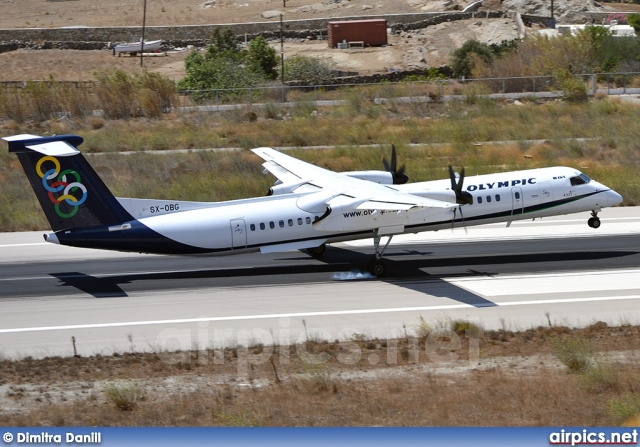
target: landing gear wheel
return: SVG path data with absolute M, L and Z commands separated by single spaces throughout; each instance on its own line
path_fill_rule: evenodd
M 600 227 L 601 223 L 600 219 L 597 217 L 592 217 L 588 219 L 588 223 L 589 227 L 596 229 Z
M 326 249 L 326 244 L 322 244 L 322 245 L 315 247 L 309 248 L 306 250 L 308 254 L 315 258 L 319 258 L 320 257 L 325 253 Z
M 371 274 L 379 278 L 384 276 L 386 272 L 386 267 L 382 261 L 378 260 L 373 260 L 369 265 L 369 270 Z

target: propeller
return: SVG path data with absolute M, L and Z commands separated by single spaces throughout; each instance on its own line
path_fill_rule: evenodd
M 397 161 L 396 148 L 394 144 L 392 144 L 391 164 L 388 163 L 386 157 L 382 158 L 382 162 L 386 170 L 392 174 L 393 184 L 403 184 L 407 183 L 409 179 L 405 172 L 405 167 L 404 163 L 398 170 L 397 167 Z
M 468 192 L 462 190 L 464 181 L 465 173 L 464 166 L 462 169 L 458 181 L 456 181 L 456 176 L 454 171 L 451 165 L 449 165 L 449 172 L 451 183 L 451 189 L 455 192 L 456 198 L 456 203 L 460 205 L 458 208 L 454 208 L 454 213 L 452 221 L 452 230 L 454 225 L 456 217 L 457 211 L 459 210 L 465 232 L 467 234 L 467 229 L 464 221 L 464 217 L 462 209 L 462 205 L 469 204 L 473 204 L 473 196 Z
M 451 189 L 455 192 L 456 198 L 456 203 L 461 205 L 468 204 L 473 204 L 473 197 L 470 193 L 466 191 L 462 191 L 463 183 L 464 183 L 465 171 L 464 167 L 462 168 L 459 179 L 457 183 L 454 171 L 451 165 L 449 165 L 449 171 L 451 183 Z

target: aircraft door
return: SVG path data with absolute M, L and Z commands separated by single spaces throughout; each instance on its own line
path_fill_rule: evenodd
M 230 221 L 231 234 L 232 242 L 232 248 L 236 249 L 241 248 L 246 248 L 247 244 L 246 225 L 244 219 L 234 219 Z
M 514 187 L 511 191 L 512 191 L 512 215 L 517 215 L 523 213 L 524 203 L 522 189 L 518 187 Z
M 540 193 L 541 197 L 541 202 L 544 203 L 551 202 L 553 199 L 553 195 L 552 182 L 548 181 L 539 184 Z

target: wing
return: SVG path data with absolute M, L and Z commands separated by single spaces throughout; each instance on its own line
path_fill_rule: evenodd
M 344 207 L 364 210 L 406 211 L 417 208 L 453 208 L 458 205 L 443 201 L 425 198 L 396 190 L 389 185 L 383 185 L 351 177 L 313 165 L 277 151 L 271 148 L 262 147 L 251 150 L 266 161 L 262 165 L 280 180 L 283 185 L 291 185 L 292 189 L 286 192 L 317 192 L 327 206 L 338 202 Z

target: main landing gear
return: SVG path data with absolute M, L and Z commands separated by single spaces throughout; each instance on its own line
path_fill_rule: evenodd
M 375 253 L 374 258 L 369 264 L 369 270 L 371 274 L 379 278 L 385 276 L 387 268 L 381 258 L 385 250 L 391 242 L 393 235 L 389 236 L 388 239 L 381 250 L 380 247 L 381 236 L 376 234 L 374 237 L 374 245 Z
M 319 246 L 306 249 L 307 253 L 314 258 L 319 258 L 325 253 L 326 249 L 326 244 L 323 244 Z
M 591 216 L 592 214 L 592 217 L 588 219 L 588 223 L 589 227 L 596 229 L 600 227 L 601 223 L 601 222 L 597 215 L 598 214 L 596 211 L 592 211 Z

